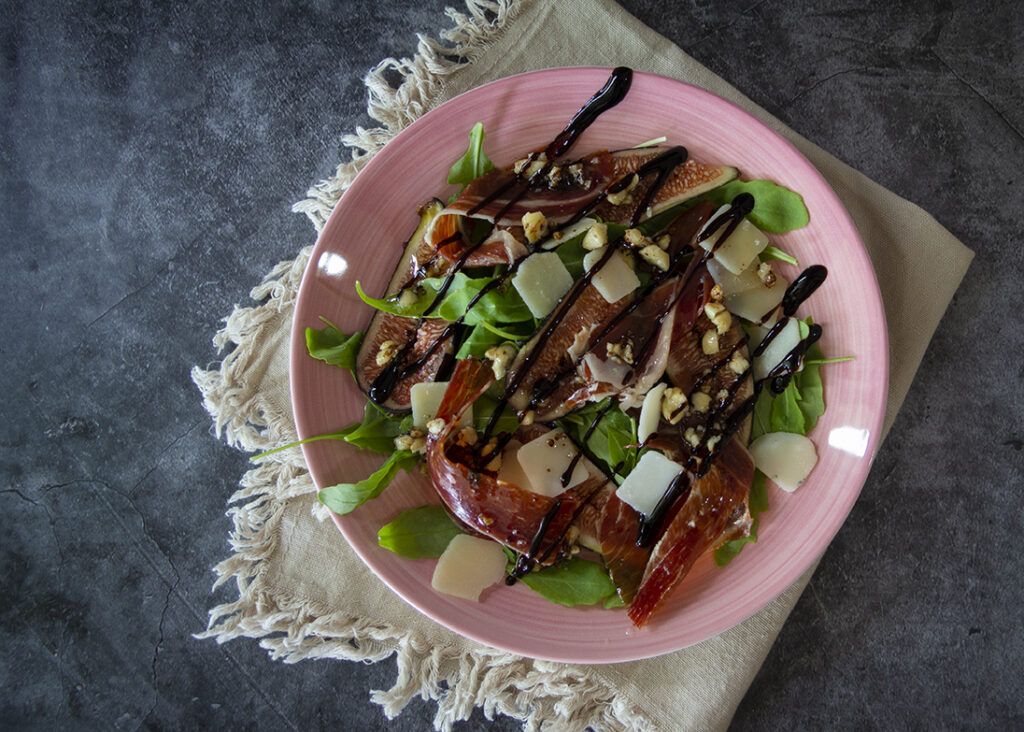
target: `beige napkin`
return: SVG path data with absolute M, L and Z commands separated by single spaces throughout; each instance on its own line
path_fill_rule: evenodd
M 618 665 L 581 667 L 533 661 L 479 646 L 432 623 L 400 600 L 367 570 L 332 526 L 315 518 L 313 487 L 296 450 L 247 472 L 233 501 L 232 557 L 217 567 L 220 582 L 235 579 L 240 599 L 213 609 L 207 636 L 223 641 L 242 636 L 257 638 L 275 657 L 290 661 L 314 658 L 378 660 L 397 653 L 399 670 L 394 688 L 373 695 L 391 717 L 418 693 L 438 700 L 437 726 L 445 729 L 480 705 L 488 715 L 503 713 L 523 720 L 529 728 L 584 729 L 718 729 L 726 726 L 811 574 L 807 574 L 781 597 L 747 622 L 703 644 L 655 659 Z M 310 199 L 298 205 L 319 227 L 360 166 L 398 129 L 442 101 L 485 82 L 530 69 L 573 65 L 630 66 L 694 83 L 736 102 L 788 138 L 823 172 L 850 211 L 870 251 L 885 299 L 891 347 L 891 378 L 885 428 L 891 426 L 930 339 L 973 254 L 920 209 L 890 193 L 785 127 L 676 47 L 607 0 L 579 0 L 538 3 L 470 1 L 470 14 L 449 13 L 456 27 L 442 35 L 448 44 L 422 38 L 416 59 L 385 62 L 366 80 L 371 94 L 370 111 L 384 126 L 345 138 L 357 151 L 356 162 L 340 166 L 337 177 L 312 189 Z M 281 263 L 252 294 L 262 306 L 236 309 L 214 341 L 219 348 L 235 345 L 217 371 L 194 371 L 207 407 L 230 442 L 251 451 L 294 439 L 287 385 L 287 340 L 296 289 L 309 249 L 292 262 Z M 382 81 L 385 68 L 405 78 L 401 90 L 392 90 Z

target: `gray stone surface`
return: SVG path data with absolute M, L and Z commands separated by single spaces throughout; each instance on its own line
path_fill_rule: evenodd
M 339 156 L 338 134 L 367 121 L 360 75 L 382 56 L 414 52 L 416 32 L 436 32 L 444 2 L 230 3 L 219 0 L 191 7 L 149 2 L 0 2 L 0 314 L 4 419 L 0 421 L 0 506 L 4 519 L 0 576 L 0 724 L 7 728 L 192 727 L 375 729 L 387 724 L 367 692 L 391 684 L 394 664 L 272 663 L 254 641 L 218 645 L 193 639 L 212 603 L 209 566 L 227 554 L 224 506 L 246 459 L 213 439 L 187 369 L 213 357 L 209 341 L 221 318 L 271 266 L 313 239 L 308 223 L 287 211 L 309 182 L 328 173 Z M 855 509 L 825 558 L 735 717 L 736 728 L 1007 728 L 1024 726 L 1021 535 L 1024 447 L 1022 340 L 1021 169 L 1024 164 L 1024 28 L 1017 3 L 765 2 L 678 3 L 628 0 L 627 7 L 800 132 L 896 192 L 924 206 L 979 255 L 932 343 L 913 388 Z M 392 728 L 425 729 L 433 716 L 430 705 L 416 701 Z M 488 725 L 479 713 L 463 730 Z M 516 729 L 506 719 L 488 727 Z

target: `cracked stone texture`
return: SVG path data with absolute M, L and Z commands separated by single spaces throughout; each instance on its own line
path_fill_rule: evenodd
M 210 594 L 210 565 L 227 555 L 225 505 L 246 458 L 214 440 L 187 370 L 214 358 L 209 341 L 221 318 L 271 266 L 314 238 L 308 223 L 287 210 L 311 182 L 330 173 L 340 154 L 339 134 L 368 122 L 361 76 L 377 59 L 415 51 L 415 32 L 434 33 L 443 25 L 443 0 L 423 0 L 411 8 L 396 2 L 205 3 L 191 7 L 149 2 L 46 2 L 0 2 L 0 238 L 4 420 L 0 421 L 0 508 L 3 512 L 0 722 L 7 728 L 195 727 L 376 729 L 388 724 L 367 691 L 391 685 L 395 664 L 273 663 L 254 641 L 218 645 L 190 637 L 205 626 L 206 609 L 233 593 Z M 927 209 L 979 254 L 931 345 L 912 390 L 855 509 L 833 544 L 737 713 L 735 728 L 1012 728 L 1024 725 L 1021 553 L 1024 434 L 1020 312 L 1024 309 L 1019 237 L 1024 225 L 1019 188 L 1024 157 L 1024 22 L 1014 1 L 996 0 L 982 8 L 949 2 L 684 2 L 669 11 L 657 0 L 628 0 L 625 6 L 790 125 L 879 182 Z M 425 729 L 433 717 L 431 705 L 417 700 L 390 728 Z M 488 724 L 479 713 L 459 729 L 517 729 L 508 719 Z

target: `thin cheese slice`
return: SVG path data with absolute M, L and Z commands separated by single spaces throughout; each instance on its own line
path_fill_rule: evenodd
M 534 317 L 541 318 L 545 317 L 550 313 L 573 284 L 572 277 L 556 253 L 552 252 L 539 252 L 523 260 L 512 280 L 513 285 Z
M 413 385 L 410 389 L 410 396 L 413 418 L 413 426 L 420 429 L 425 429 L 428 422 L 435 418 L 449 382 L 424 382 Z M 471 426 L 473 422 L 472 405 L 469 405 L 460 419 L 460 424 L 464 426 Z
M 553 497 L 586 480 L 590 474 L 588 462 L 584 456 L 578 460 L 566 486 L 561 485 L 561 478 L 578 452 L 578 448 L 561 429 L 555 429 L 522 446 L 517 453 L 517 459 L 529 481 L 527 488 L 536 493 Z
M 484 590 L 498 582 L 505 576 L 506 558 L 501 546 L 493 541 L 467 535 L 461 534 L 454 537 L 441 555 L 435 568 L 432 579 L 433 588 L 442 593 L 474 601 L 479 601 L 479 596 Z
M 662 382 L 654 386 L 644 397 L 638 421 L 638 440 L 642 445 L 649 436 L 657 431 L 661 417 L 661 405 L 662 397 L 668 385 Z
M 644 453 L 636 465 L 616 491 L 617 497 L 634 508 L 639 513 L 646 516 L 650 515 L 675 478 L 683 471 L 683 467 L 660 453 L 653 450 Z
M 635 272 L 621 252 L 615 251 L 610 258 L 594 275 L 591 281 L 595 288 L 609 304 L 617 302 L 640 286 L 640 281 Z M 603 247 L 589 252 L 584 256 L 583 263 L 584 268 L 588 273 L 605 254 L 607 247 Z
M 769 241 L 767 236 L 747 220 L 743 219 L 733 232 L 715 252 L 714 258 L 731 272 L 738 275 L 748 268 L 757 260 L 758 256 L 768 245 Z M 729 224 L 723 224 L 706 240 L 700 244 L 707 252 L 713 247 Z
M 753 370 L 753 376 L 756 381 L 764 378 L 797 346 L 800 340 L 799 326 L 796 318 L 790 318 L 779 332 L 768 345 L 762 354 L 754 359 Z

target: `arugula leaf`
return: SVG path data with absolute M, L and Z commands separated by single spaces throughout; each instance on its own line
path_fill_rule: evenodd
M 367 400 L 364 410 L 364 417 L 362 422 L 348 428 L 349 432 L 342 438 L 347 442 L 359 448 L 387 455 L 391 455 L 395 450 L 394 439 L 411 427 L 411 417 L 400 418 L 386 412 L 371 401 Z
M 492 323 L 516 323 L 532 320 L 533 316 L 514 287 L 509 284 L 502 285 L 484 295 L 471 311 L 466 312 L 468 302 L 495 278 L 491 277 L 472 278 L 460 271 L 455 276 L 442 301 L 432 313 L 432 317 L 438 317 L 448 321 L 454 321 L 465 314 L 464 322 L 468 325 L 476 325 L 485 321 Z M 434 300 L 445 278 L 425 278 L 419 282 L 414 290 L 410 290 L 416 297 L 404 306 L 397 297 L 377 298 L 367 295 L 357 280 L 356 285 L 357 294 L 367 305 L 384 312 L 405 317 L 420 317 Z
M 809 214 L 802 197 L 797 193 L 768 180 L 748 181 L 733 180 L 705 194 L 702 198 L 721 204 L 730 202 L 738 195 L 745 192 L 755 196 L 755 207 L 748 217 L 753 224 L 764 231 L 772 233 L 783 233 L 804 227 L 809 223 Z
M 588 251 L 583 249 L 582 242 L 585 232 L 561 243 L 554 250 L 573 279 L 574 281 L 583 276 L 584 271 L 583 260 Z
M 636 446 L 638 442 L 635 421 L 616 407 L 608 411 L 601 420 L 587 442 L 586 447 L 591 456 L 603 463 L 607 472 L 627 474 L 636 465 L 640 452 Z M 609 403 L 607 399 L 600 402 L 592 403 L 560 419 L 559 424 L 578 445 L 582 440 L 584 435 L 598 414 Z
M 497 406 L 498 399 L 488 394 L 483 394 L 473 404 L 473 415 L 474 427 L 479 431 L 484 430 L 494 411 Z M 520 424 L 513 409 L 506 408 L 498 419 L 493 434 L 500 434 L 504 432 L 515 432 Z
M 390 455 L 394 450 L 394 438 L 401 434 L 408 432 L 412 425 L 412 416 L 398 417 L 387 413 L 368 400 L 364 407 L 364 417 L 362 421 L 348 426 L 336 432 L 317 435 L 274 448 L 251 457 L 250 461 L 258 461 L 270 455 L 308 443 L 324 440 L 338 440 L 347 442 L 357 447 L 386 455 Z
M 773 396 L 769 389 L 762 389 L 755 403 L 753 414 L 751 436 L 751 440 L 757 439 L 760 436 L 772 431 L 771 426 L 771 414 L 772 410 Z
M 407 558 L 436 558 L 441 556 L 451 539 L 462 533 L 441 505 L 428 505 L 404 511 L 378 531 L 378 545 L 394 553 Z
M 469 145 L 464 155 L 453 164 L 447 176 L 447 183 L 464 186 L 495 168 L 483 150 L 483 143 L 485 135 L 482 122 L 477 122 L 472 128 L 469 134 Z
M 778 260 L 795 266 L 799 264 L 798 259 L 783 250 L 769 244 L 761 253 L 760 257 L 762 261 L 774 260 Z
M 823 415 L 826 407 L 820 370 L 821 365 L 805 358 L 802 369 L 794 378 L 798 387 L 800 396 L 799 407 L 804 419 L 805 434 L 813 429 L 817 422 L 819 417 Z M 810 359 L 823 359 L 819 346 L 815 344 L 806 352 Z
M 549 601 L 568 607 L 603 603 L 616 596 L 616 589 L 604 567 L 599 563 L 574 557 L 564 562 L 525 575 L 520 581 Z
M 321 329 L 306 328 L 305 335 L 307 350 L 312 357 L 332 365 L 347 369 L 354 372 L 356 358 L 363 336 L 362 331 L 357 331 L 350 335 L 345 334 L 332 324 L 322 318 L 327 326 Z
M 392 453 L 381 467 L 365 479 L 354 483 L 342 483 L 328 487 L 318 492 L 318 500 L 333 512 L 340 515 L 348 514 L 367 501 L 378 496 L 388 486 L 400 469 L 410 470 L 418 464 L 420 455 L 409 451 L 399 450 Z
M 715 562 L 719 567 L 724 566 L 739 554 L 745 545 L 756 542 L 759 515 L 768 508 L 766 481 L 765 475 L 759 471 L 755 471 L 755 473 L 749 495 L 749 509 L 753 520 L 750 535 L 729 541 L 715 550 L 714 555 Z
M 801 396 L 796 379 L 791 379 L 784 392 L 776 396 L 772 403 L 770 422 L 772 432 L 788 432 L 806 435 L 807 431 L 804 415 L 799 406 Z

